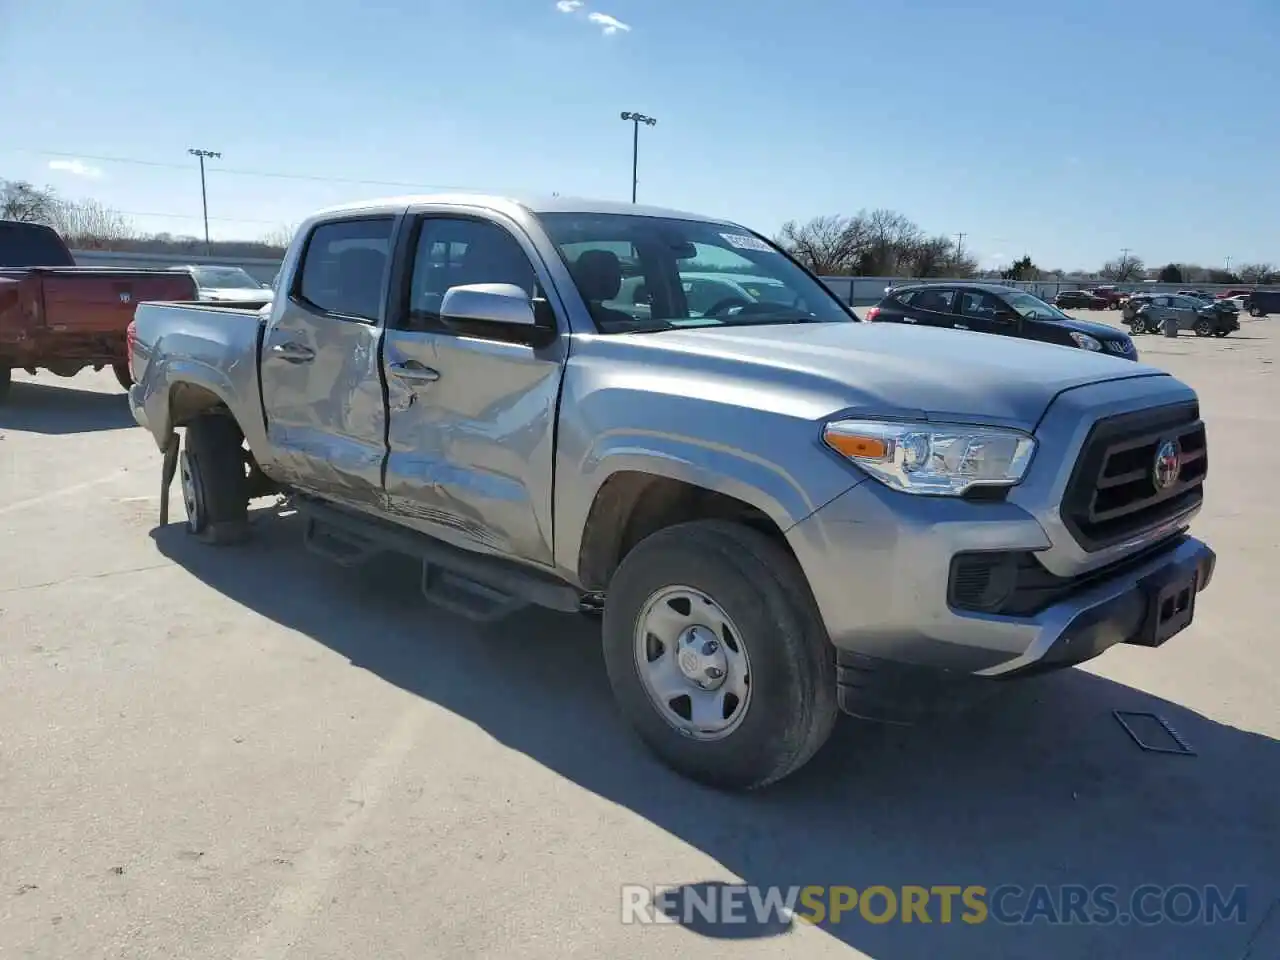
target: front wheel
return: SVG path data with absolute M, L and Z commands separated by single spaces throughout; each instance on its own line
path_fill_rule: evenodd
M 209 415 L 197 418 L 187 426 L 184 445 L 179 458 L 178 471 L 187 518 L 186 531 L 209 543 L 222 544 L 238 542 L 246 538 L 248 531 L 247 511 L 249 496 L 242 437 L 237 424 L 226 416 Z
M 1249 312 L 1250 316 L 1254 318 L 1260 318 L 1266 315 L 1265 314 L 1264 311 L 1257 307 L 1250 307 Z
M 835 655 L 804 577 L 794 558 L 776 540 L 743 525 L 720 521 L 696 521 L 667 528 L 646 538 L 626 556 L 609 585 L 602 628 L 606 668 L 618 706 L 642 739 L 668 765 L 689 778 L 718 787 L 749 790 L 780 780 L 806 763 L 828 738 L 837 716 Z
M 120 362 L 112 365 L 113 372 L 118 382 L 127 393 L 134 383 L 131 372 L 127 363 Z
M 1209 320 L 1201 319 L 1194 324 L 1194 331 L 1197 337 L 1207 337 L 1212 335 L 1214 331 L 1213 325 Z

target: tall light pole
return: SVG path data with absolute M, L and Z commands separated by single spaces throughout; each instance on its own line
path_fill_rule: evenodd
M 633 160 L 632 183 L 632 204 L 636 203 L 638 180 L 638 130 L 641 123 L 651 126 L 657 125 L 656 118 L 646 116 L 637 112 L 621 112 L 621 120 L 633 122 Z
M 221 158 L 221 152 L 193 148 L 186 151 L 191 155 L 195 156 L 199 159 L 201 179 L 202 201 L 205 241 L 205 248 L 206 256 L 211 255 L 207 207 L 207 195 L 205 177 L 205 158 Z

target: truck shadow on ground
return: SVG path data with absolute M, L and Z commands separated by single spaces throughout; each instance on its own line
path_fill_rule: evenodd
M 1244 922 L 1137 925 L 963 924 L 958 907 L 950 925 L 931 906 L 931 923 L 870 923 L 855 914 L 824 930 L 879 960 L 935 956 L 955 960 L 1009 957 L 1239 958 L 1280 889 L 1280 744 L 1268 737 L 1220 724 L 1173 703 L 1077 669 L 1015 685 L 951 723 L 923 728 L 883 728 L 845 720 L 821 755 L 794 777 L 758 795 L 729 795 L 694 785 L 663 768 L 635 741 L 614 710 L 600 655 L 598 621 L 534 610 L 502 623 L 480 628 L 431 607 L 418 596 L 415 566 L 388 558 L 352 574 L 304 551 L 300 522 L 273 509 L 254 511 L 255 542 L 232 550 L 210 550 L 172 524 L 153 533 L 160 551 L 225 596 L 342 654 L 354 665 L 467 718 L 502 742 L 584 788 L 622 805 L 705 853 L 751 885 L 889 886 L 1110 884 L 1120 889 L 1120 905 L 1139 884 L 1248 886 Z M 1112 709 L 1152 711 L 1164 717 L 1198 753 L 1194 757 L 1142 753 L 1113 719 Z M 716 924 L 693 917 L 686 925 L 693 936 L 723 939 L 763 938 L 786 933 L 784 923 Z M 636 883 L 681 881 L 704 892 L 720 882 L 712 878 L 634 878 Z M 1005 904 L 1016 914 L 1027 901 L 1014 897 Z
M 136 425 L 129 408 L 127 395 L 123 392 L 110 393 L 15 380 L 12 385 L 10 395 L 0 407 L 0 428 L 50 435 L 61 435 L 125 429 Z

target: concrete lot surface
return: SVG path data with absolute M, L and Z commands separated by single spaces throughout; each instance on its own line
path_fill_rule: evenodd
M 352 574 L 303 551 L 297 519 L 264 504 L 251 546 L 217 550 L 191 541 L 178 522 L 156 529 L 159 457 L 108 371 L 67 380 L 21 375 L 0 415 L 0 957 L 260 960 L 670 957 L 1079 958 L 1280 958 L 1280 770 L 1280 511 L 1275 494 L 1280 468 L 1280 319 L 1249 322 L 1227 340 L 1137 338 L 1145 359 L 1186 379 L 1201 392 L 1214 464 L 1197 532 L 1219 551 L 1219 569 L 1191 627 L 1159 650 L 1116 648 L 1086 667 L 1009 687 L 953 724 L 894 730 L 846 722 L 813 765 L 761 796 L 724 796 L 678 779 L 646 754 L 615 716 L 599 655 L 595 622 L 538 612 L 480 630 L 419 601 L 412 568 L 392 562 Z M 923 923 L 870 923 L 855 915 L 838 925 L 623 925 L 622 884 L 714 886 L 739 880 L 762 885 L 1116 885 L 1123 895 L 1142 883 L 1248 886 L 1245 922 L 1088 925 Z M 1142 753 L 1111 716 L 1114 709 L 1155 711 L 1177 730 L 1196 756 Z

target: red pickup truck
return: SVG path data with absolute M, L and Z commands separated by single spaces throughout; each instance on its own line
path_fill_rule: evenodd
M 11 384 L 12 369 L 43 370 L 68 378 L 89 365 L 98 370 L 110 365 L 123 387 L 132 383 L 127 361 L 126 331 L 139 301 L 196 300 L 199 296 L 192 275 L 174 271 L 77 267 L 69 249 L 56 231 L 40 224 L 0 220 L 0 402 L 7 397 Z

